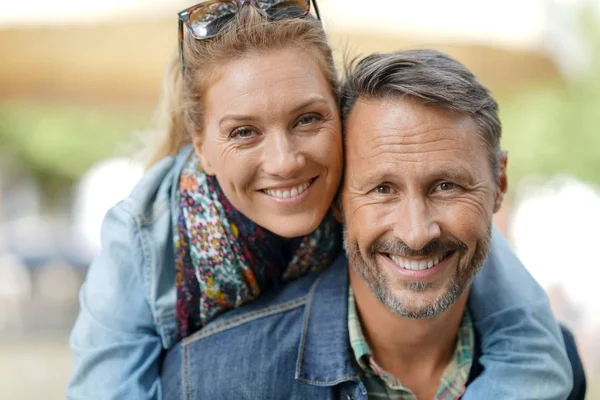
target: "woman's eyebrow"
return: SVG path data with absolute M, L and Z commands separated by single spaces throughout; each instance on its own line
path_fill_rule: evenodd
M 312 106 L 319 105 L 328 105 L 328 103 L 327 99 L 321 96 L 311 96 L 311 97 L 305 100 L 301 103 L 293 108 L 290 113 L 296 113 Z
M 295 114 L 305 109 L 315 105 L 328 105 L 327 99 L 321 96 L 312 96 L 301 103 L 292 109 L 290 113 Z M 227 122 L 251 122 L 259 120 L 256 116 L 248 114 L 226 114 L 219 122 L 219 126 Z
M 238 114 L 226 114 L 219 122 L 219 126 L 220 126 L 227 122 L 251 122 L 256 121 L 259 119 L 254 116 L 250 115 Z

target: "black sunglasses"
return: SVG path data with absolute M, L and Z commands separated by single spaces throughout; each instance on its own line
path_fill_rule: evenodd
M 178 13 L 178 29 L 179 51 L 182 75 L 185 69 L 183 55 L 184 34 L 183 25 L 187 26 L 189 34 L 197 40 L 209 39 L 219 35 L 241 9 L 243 5 L 247 3 L 254 7 L 263 17 L 273 20 L 304 18 L 310 14 L 310 0 L 208 0 L 188 8 Z M 317 18 L 321 21 L 320 14 L 316 0 L 312 0 Z

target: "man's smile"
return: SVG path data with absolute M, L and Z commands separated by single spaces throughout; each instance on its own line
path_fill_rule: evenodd
M 442 272 L 446 267 L 450 265 L 457 251 L 453 250 L 438 255 L 425 258 L 421 257 L 417 258 L 402 257 L 385 253 L 377 253 L 377 258 L 382 265 L 386 265 L 397 275 L 402 279 L 415 280 L 425 280 L 430 279 Z
M 451 255 L 452 251 L 449 251 L 442 254 L 437 255 L 428 257 L 413 258 L 400 256 L 391 254 L 386 254 L 398 267 L 409 270 L 422 270 L 429 269 L 437 265 L 442 261 L 443 261 Z

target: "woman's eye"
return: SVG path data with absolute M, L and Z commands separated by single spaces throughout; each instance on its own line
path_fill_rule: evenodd
M 297 125 L 303 126 L 301 125 L 308 125 L 317 121 L 321 119 L 321 117 L 315 114 L 311 114 L 303 116 L 298 120 Z
M 448 191 L 456 188 L 457 186 L 456 184 L 449 182 L 443 182 L 439 184 L 438 184 L 435 189 L 437 191 Z
M 249 138 L 253 136 L 255 132 L 251 129 L 247 128 L 240 128 L 235 130 L 231 133 L 230 138 L 234 138 L 245 139 Z
M 375 193 L 380 194 L 391 194 L 393 191 L 390 185 L 378 185 L 374 190 Z

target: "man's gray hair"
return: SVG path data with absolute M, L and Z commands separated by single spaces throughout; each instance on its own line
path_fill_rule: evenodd
M 361 98 L 378 100 L 406 96 L 413 97 L 425 105 L 449 109 L 472 116 L 478 124 L 479 133 L 489 150 L 492 172 L 497 178 L 501 153 L 500 149 L 501 125 L 498 115 L 498 106 L 488 89 L 478 82 L 474 74 L 463 65 L 444 53 L 433 50 L 408 50 L 385 54 L 373 54 L 359 61 L 351 63 L 347 69 L 341 95 L 341 111 L 344 124 L 358 99 Z

